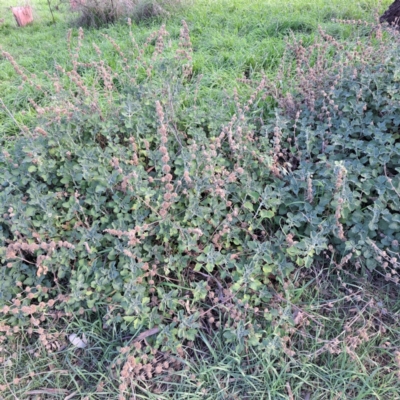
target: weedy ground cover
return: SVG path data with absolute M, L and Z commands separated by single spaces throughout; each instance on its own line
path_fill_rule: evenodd
M 164 22 L 156 19 L 136 24 L 128 21 L 100 30 L 69 30 L 59 58 L 50 52 L 53 35 L 65 25 L 48 26 L 44 57 L 30 59 L 15 47 L 15 34 L 7 21 L 1 62 L 6 79 L 2 107 L 3 124 L 0 202 L 0 255 L 2 262 L 0 290 L 2 371 L 0 386 L 4 398 L 80 398 L 335 399 L 395 399 L 399 391 L 399 219 L 400 202 L 398 125 L 399 121 L 398 34 L 373 23 L 372 2 L 354 4 L 317 2 L 310 6 L 298 1 L 279 7 L 272 2 L 198 2 L 182 8 Z M 35 24 L 23 32 L 28 46 Z M 46 60 L 44 72 L 35 69 Z M 331 17 L 353 19 L 332 22 Z M 254 35 L 266 35 L 255 44 Z
M 321 0 L 309 3 L 299 0 L 280 3 L 272 0 L 247 2 L 240 0 L 234 1 L 209 1 L 183 2 L 179 12 L 172 14 L 166 21 L 166 28 L 170 35 L 170 40 L 177 40 L 181 26 L 180 22 L 183 17 L 189 26 L 194 49 L 193 58 L 193 68 L 196 74 L 203 74 L 203 79 L 207 84 L 202 89 L 207 98 L 223 90 L 230 90 L 234 87 L 241 87 L 236 79 L 262 71 L 274 73 L 284 52 L 286 38 L 292 32 L 307 42 L 312 41 L 318 26 L 322 26 L 325 31 L 344 41 L 353 30 L 348 26 L 333 23 L 331 18 L 373 21 L 376 10 L 376 1 L 368 0 L 356 3 L 339 0 L 332 2 Z M 54 15 L 57 23 L 53 25 L 46 0 L 32 2 L 37 22 L 33 26 L 18 30 L 8 7 L 15 4 L 10 0 L 3 0 L 0 7 L 6 21 L 0 27 L 0 44 L 4 50 L 10 52 L 19 64 L 44 80 L 43 70 L 54 70 L 55 62 L 66 66 L 70 62 L 65 40 L 69 22 L 77 17 L 69 16 L 65 3 L 60 3 L 58 12 L 52 1 Z M 22 110 L 27 104 L 29 94 L 20 90 L 12 67 L 3 57 L 0 61 L 0 90 L 3 100 L 10 103 L 15 111 Z M 86 39 L 81 52 L 81 61 L 90 60 L 95 53 L 91 44 L 94 40 L 101 47 L 103 60 L 112 65 L 116 63 L 112 44 L 102 40 L 99 30 L 86 30 Z M 162 24 L 162 17 L 132 25 L 134 37 L 139 45 L 143 44 L 149 35 Z M 109 34 L 118 42 L 122 49 L 130 47 L 130 41 L 125 22 L 104 28 L 101 32 Z M 14 125 L 9 122 L 0 110 L 0 136 L 14 132 Z M 17 119 L 26 120 L 30 116 L 14 113 Z M 78 29 L 73 29 L 72 36 L 76 38 Z M 381 5 L 382 10 L 390 1 L 386 1 Z

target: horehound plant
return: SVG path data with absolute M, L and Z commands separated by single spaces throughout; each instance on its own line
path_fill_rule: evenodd
M 212 109 L 196 102 L 200 81 L 193 73 L 191 42 L 184 22 L 177 44 L 170 41 L 164 25 L 141 47 L 133 43 L 131 53 L 124 53 L 113 39 L 106 36 L 114 48 L 120 64 L 114 68 L 103 61 L 100 46 L 93 46 L 98 58 L 88 63 L 79 62 L 79 50 L 85 34 L 80 30 L 76 49 L 71 51 L 71 67 L 57 66 L 48 76 L 55 90 L 44 89 L 35 84 L 35 77 L 18 66 L 7 52 L 2 54 L 12 62 L 24 85 L 29 85 L 52 102 L 31 101 L 36 117 L 34 126 L 23 126 L 11 149 L 1 153 L 0 230 L 1 284 L 2 330 L 6 335 L 22 327 L 40 335 L 36 328 L 37 317 L 28 311 L 43 312 L 39 304 L 52 302 L 51 309 L 69 315 L 80 310 L 105 308 L 104 327 L 115 324 L 134 333 L 151 333 L 146 339 L 152 352 L 178 354 L 182 345 L 194 341 L 203 330 L 223 330 L 226 343 L 234 345 L 239 353 L 248 349 L 285 348 L 291 357 L 290 342 L 285 332 L 303 319 L 286 308 L 273 340 L 265 327 L 273 323 L 269 315 L 271 298 L 277 282 L 283 285 L 291 274 L 301 268 L 332 263 L 339 270 L 353 270 L 353 265 L 369 275 L 381 271 L 394 283 L 398 282 L 399 200 L 398 86 L 398 37 L 386 31 L 352 41 L 345 47 L 323 32 L 311 47 L 296 41 L 290 45 L 279 72 L 292 87 L 277 86 L 264 75 L 244 99 L 237 92 Z M 390 253 L 390 278 L 381 255 Z M 156 365 L 138 374 L 147 377 L 163 365 Z M 360 344 L 348 338 L 350 356 Z M 338 345 L 334 340 L 328 347 L 335 353 Z M 95 78 L 88 84 L 85 73 Z M 128 369 L 137 367 L 130 358 Z

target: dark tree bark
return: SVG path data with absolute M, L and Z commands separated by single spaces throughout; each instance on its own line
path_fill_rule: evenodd
M 400 17 L 400 0 L 395 0 L 392 4 L 387 10 L 380 18 L 380 22 L 382 23 L 386 22 L 390 24 L 391 25 L 399 25 Z

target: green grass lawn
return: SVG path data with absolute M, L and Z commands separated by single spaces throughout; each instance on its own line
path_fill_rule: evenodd
M 383 280 L 371 281 L 366 276 L 346 274 L 335 269 L 315 266 L 305 272 L 299 269 L 285 287 L 280 287 L 267 310 L 262 311 L 271 322 L 265 334 L 270 338 L 264 353 L 244 352 L 228 343 L 221 332 L 205 327 L 197 340 L 184 348 L 180 356 L 169 360 L 171 369 L 164 374 L 139 382 L 132 381 L 131 399 L 284 400 L 397 400 L 400 392 L 400 303 L 398 287 Z M 140 45 L 165 22 L 173 49 L 179 39 L 182 18 L 188 23 L 193 47 L 194 75 L 204 75 L 200 96 L 204 105 L 212 99 L 221 100 L 221 93 L 248 90 L 238 79 L 257 77 L 264 73 L 274 79 L 288 41 L 293 34 L 307 43 L 312 43 L 320 25 L 327 33 L 344 42 L 354 35 L 355 26 L 332 22 L 333 18 L 371 21 L 390 4 L 390 0 L 381 1 L 378 11 L 376 0 L 361 0 L 354 2 L 346 0 L 193 0 L 184 4 L 168 18 L 146 21 L 132 26 L 134 37 Z M 0 399 L 119 399 L 120 379 L 116 371 L 125 361 L 120 349 L 132 343 L 132 336 L 118 330 L 118 325 L 103 326 L 104 311 L 98 309 L 95 313 L 83 309 L 81 315 L 64 316 L 48 324 L 46 332 L 35 341 L 28 330 L 16 331 L 0 343 Z M 68 30 L 73 19 L 64 4 L 54 11 L 55 25 L 45 0 L 32 0 L 36 19 L 32 26 L 17 28 L 8 7 L 16 3 L 11 0 L 0 0 L 0 16 L 5 14 L 5 21 L 0 27 L 0 49 L 12 54 L 17 63 L 47 85 L 44 71 L 55 72 L 55 64 L 70 67 L 70 57 L 66 39 Z M 21 82 L 8 60 L 0 56 L 0 97 L 17 122 L 30 123 L 31 117 L 28 100 L 33 93 L 27 88 L 19 89 Z M 86 29 L 80 61 L 87 62 L 97 55 L 91 43 L 98 44 L 106 61 L 118 69 L 115 49 L 101 35 L 107 33 L 127 52 L 131 44 L 126 20 L 98 30 Z M 19 130 L 6 111 L 0 109 L 0 144 L 9 146 Z M 67 339 L 70 334 L 87 336 L 87 348 L 81 349 L 71 346 Z M 76 44 L 78 29 L 73 26 L 72 43 Z

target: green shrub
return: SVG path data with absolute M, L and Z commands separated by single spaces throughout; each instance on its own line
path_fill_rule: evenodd
M 382 41 L 379 34 L 367 41 L 350 43 L 347 49 L 323 33 L 315 44 L 307 48 L 296 42 L 290 47 L 276 82 L 293 82 L 290 90 L 263 77 L 246 99 L 235 92 L 232 99 L 206 103 L 196 101 L 202 81 L 192 73 L 189 28 L 184 23 L 175 55 L 165 51 L 167 33 L 164 27 L 132 55 L 122 54 L 117 44 L 113 42 L 124 72 L 118 74 L 100 59 L 82 65 L 73 54 L 71 71 L 58 66 L 58 75 L 49 76 L 54 85 L 50 105 L 33 104 L 37 114 L 35 127 L 23 127 L 11 150 L 1 154 L 0 227 L 0 257 L 5 267 L 0 270 L 0 301 L 3 313 L 2 331 L 9 332 L 15 325 L 37 325 L 37 316 L 49 307 L 61 313 L 100 307 L 108 309 L 104 323 L 119 322 L 124 330 L 158 332 L 155 346 L 175 351 L 184 340 L 193 340 L 201 327 L 223 328 L 226 341 L 235 343 L 240 350 L 245 343 L 264 349 L 272 342 L 263 334 L 263 325 L 273 318 L 266 307 L 271 296 L 271 279 L 283 280 L 299 268 L 332 262 L 340 269 L 357 267 L 386 274 L 388 279 L 397 281 L 400 206 L 398 108 L 400 98 L 397 39 Z M 96 78 L 92 86 L 85 85 L 82 75 L 92 73 Z M 156 45 L 150 62 L 144 58 L 153 39 Z M 23 81 L 34 79 L 20 71 Z M 288 324 L 294 323 L 288 314 Z
M 79 2 L 74 11 L 78 12 L 79 16 L 76 22 L 78 26 L 89 27 L 98 27 L 112 23 L 115 23 L 118 19 L 131 17 L 137 22 L 142 21 L 159 16 L 167 15 L 168 13 L 165 7 L 171 6 L 172 1 L 158 0 L 84 0 L 86 1 Z

